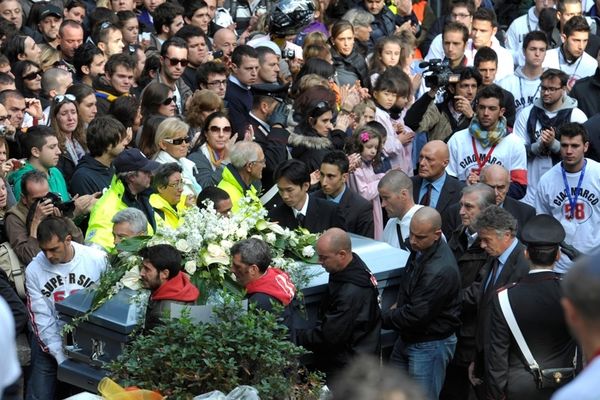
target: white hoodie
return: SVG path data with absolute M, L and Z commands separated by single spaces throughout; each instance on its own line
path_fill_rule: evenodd
M 59 365 L 66 359 L 62 347 L 62 340 L 60 332 L 64 324 L 59 319 L 54 305 L 57 301 L 61 301 L 77 291 L 88 287 L 99 280 L 101 274 L 107 267 L 106 253 L 94 248 L 84 246 L 75 242 L 71 242 L 74 249 L 74 257 L 70 262 L 62 264 L 51 264 L 42 251 L 38 253 L 27 267 L 25 273 L 29 312 L 33 328 L 39 342 L 45 352 L 49 352 L 56 360 Z

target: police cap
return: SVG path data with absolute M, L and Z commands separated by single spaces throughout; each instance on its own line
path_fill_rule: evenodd
M 527 246 L 551 246 L 560 244 L 565 238 L 565 231 L 561 223 L 551 216 L 546 214 L 542 214 L 532 217 L 525 225 L 521 234 L 521 239 Z

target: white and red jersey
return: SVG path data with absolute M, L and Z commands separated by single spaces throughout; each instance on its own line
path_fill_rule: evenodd
M 527 186 L 527 159 L 525 147 L 521 139 L 512 133 L 507 135 L 495 146 L 488 148 L 484 148 L 471 134 L 468 129 L 464 129 L 451 136 L 448 142 L 450 156 L 448 165 L 445 169 L 449 175 L 453 176 L 462 181 L 466 181 L 471 171 L 475 170 L 479 171 L 486 165 L 496 164 L 501 165 L 510 172 L 511 181 Z
M 566 232 L 565 242 L 571 245 L 584 254 L 591 254 L 600 249 L 600 163 L 587 158 L 584 176 L 580 186 L 579 194 L 574 207 L 572 207 L 563 178 L 562 163 L 557 164 L 542 176 L 539 182 L 536 197 L 536 209 L 538 214 L 549 214 L 561 222 Z M 581 173 L 581 171 L 574 173 L 565 172 L 569 188 L 569 193 L 574 202 Z M 572 263 L 564 254 L 554 267 L 557 272 L 566 272 Z
M 34 331 L 42 348 L 53 356 L 59 364 L 66 359 L 62 349 L 62 341 L 60 333 L 63 325 L 59 319 L 54 305 L 77 291 L 88 287 L 99 280 L 101 274 L 107 267 L 106 253 L 97 249 L 84 246 L 75 242 L 71 242 L 74 249 L 74 257 L 70 262 L 62 264 L 51 264 L 42 251 L 38 253 L 27 267 L 25 271 L 28 307 Z

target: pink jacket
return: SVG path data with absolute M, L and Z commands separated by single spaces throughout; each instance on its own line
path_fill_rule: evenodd
M 383 224 L 382 209 L 379 194 L 377 188 L 379 181 L 385 175 L 382 173 L 376 174 L 370 164 L 363 162 L 362 165 L 349 175 L 349 182 L 348 182 L 350 189 L 357 193 L 364 198 L 372 202 L 374 225 L 374 240 L 382 240 L 383 234 Z

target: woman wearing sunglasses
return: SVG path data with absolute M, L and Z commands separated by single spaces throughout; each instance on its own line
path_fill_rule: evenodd
M 12 66 L 12 72 L 15 77 L 15 86 L 24 97 L 29 98 L 40 98 L 42 75 L 43 73 L 39 65 L 29 60 L 22 60 L 24 61 L 19 61 Z M 47 103 L 42 105 L 44 108 L 50 104 Z
M 189 138 L 189 125 L 174 116 L 166 119 L 159 124 L 156 133 L 155 144 L 160 150 L 154 159 L 160 163 L 170 163 L 175 162 L 181 166 L 182 170 L 182 177 L 184 184 L 184 189 L 183 193 L 188 196 L 188 199 L 193 199 L 191 204 L 195 204 L 195 197 L 201 192 L 201 187 L 196 180 L 195 176 L 196 172 L 196 166 L 194 162 L 186 158 L 188 152 L 190 139 Z
M 83 123 L 78 115 L 78 107 L 75 96 L 69 94 L 57 96 L 53 98 L 50 113 L 50 125 L 58 140 L 59 147 L 61 151 L 57 167 L 62 173 L 66 182 L 70 181 L 73 173 L 79 161 L 87 153 Z
M 229 150 L 236 140 L 238 135 L 232 135 L 232 129 L 231 124 L 226 114 L 220 110 L 209 115 L 206 119 L 201 138 L 202 144 L 199 149 L 191 154 L 188 158 L 195 163 L 197 171 L 196 175 L 196 179 L 202 187 L 216 186 L 221 181 L 224 168 L 229 159 Z
M 293 158 L 300 160 L 307 164 L 311 172 L 318 170 L 325 154 L 335 149 L 342 149 L 345 138 L 345 133 L 350 121 L 347 115 L 338 115 L 334 126 L 333 122 L 336 102 L 335 94 L 329 88 L 322 86 L 315 86 L 307 89 L 298 96 L 294 104 L 294 119 L 299 123 L 288 138 L 288 145 L 292 147 L 291 154 Z
M 157 82 L 152 82 L 142 91 L 141 101 L 142 127 L 136 132 L 135 139 L 136 144 L 148 157 L 152 157 L 159 149 L 155 145 L 155 129 L 149 129 L 148 124 L 151 120 L 156 121 L 158 117 L 166 118 L 175 116 L 176 112 L 176 105 L 172 91 L 167 85 Z

